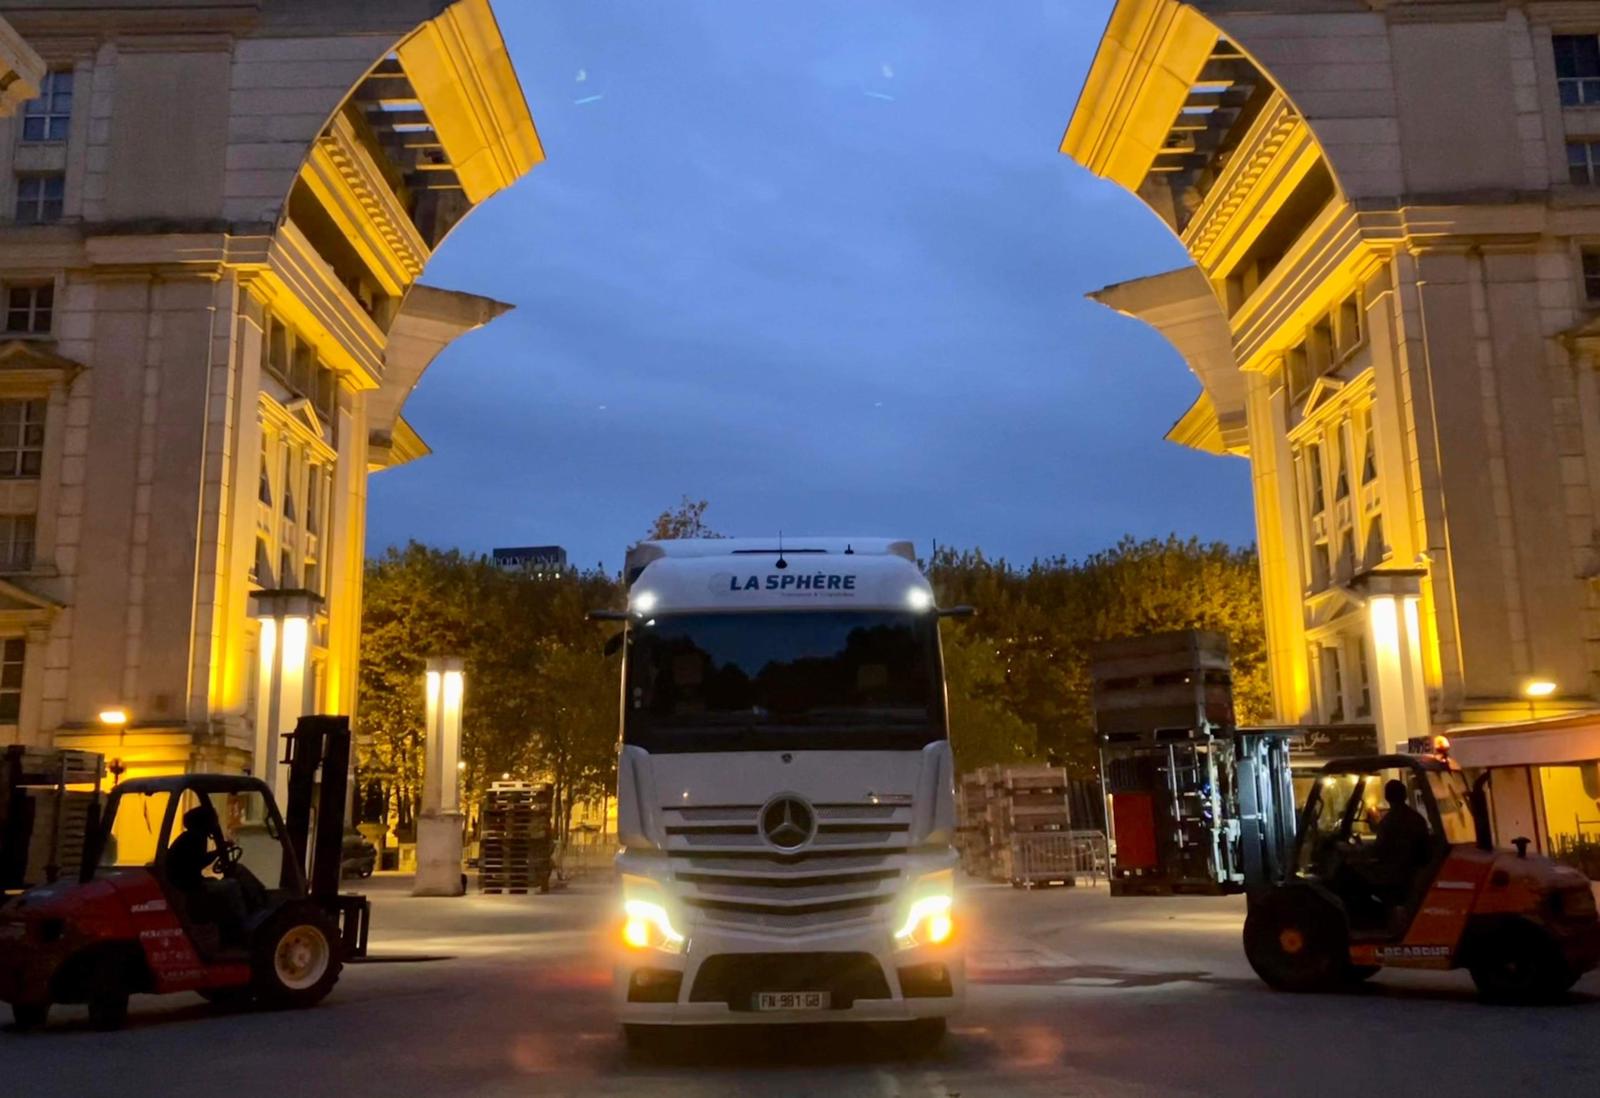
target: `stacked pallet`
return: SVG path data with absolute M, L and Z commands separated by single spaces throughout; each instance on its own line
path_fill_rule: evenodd
M 88 752 L 13 746 L 0 750 L 0 890 L 14 890 L 52 882 L 79 870 L 91 822 L 96 819 L 103 768 L 102 756 Z
M 986 767 L 963 776 L 958 793 L 961 825 L 958 833 L 964 868 L 971 876 L 1014 883 L 1037 883 L 1042 874 L 1057 883 L 1071 883 L 1070 858 L 1072 823 L 1067 775 L 1063 768 L 1033 764 Z
M 548 891 L 552 865 L 552 792 L 549 783 L 495 782 L 488 792 L 482 809 L 479 863 L 481 892 L 524 894 L 533 889 Z
M 963 870 L 973 878 L 986 879 L 992 877 L 991 850 L 991 838 L 987 810 L 991 772 L 999 768 L 988 767 L 963 775 L 957 789 L 958 828 L 956 845 L 960 855 Z

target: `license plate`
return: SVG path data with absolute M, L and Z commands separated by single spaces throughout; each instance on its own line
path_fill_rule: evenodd
M 755 996 L 755 1008 L 759 1011 L 813 1011 L 829 1009 L 831 996 L 829 992 L 817 991 L 803 991 L 799 992 L 758 992 Z

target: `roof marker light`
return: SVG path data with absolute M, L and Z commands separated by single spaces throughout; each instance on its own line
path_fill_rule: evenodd
M 632 599 L 632 609 L 641 615 L 650 613 L 656 606 L 659 599 L 654 592 L 642 591 L 635 594 Z
M 912 610 L 921 611 L 930 609 L 933 605 L 933 596 L 928 590 L 921 588 L 911 588 L 907 594 L 907 600 Z

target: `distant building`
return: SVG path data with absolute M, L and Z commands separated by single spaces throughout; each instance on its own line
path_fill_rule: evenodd
M 558 578 L 568 570 L 568 558 L 566 550 L 558 545 L 496 548 L 492 551 L 493 561 L 498 568 L 507 571 L 515 571 L 538 575 L 547 575 Z

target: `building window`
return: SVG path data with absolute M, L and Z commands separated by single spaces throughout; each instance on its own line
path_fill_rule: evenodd
M 1325 511 L 1326 501 L 1321 446 L 1316 443 L 1307 447 L 1308 460 L 1307 465 L 1308 484 L 1310 504 L 1310 515 L 1320 515 Z
M 43 224 L 57 222 L 63 217 L 64 197 L 64 176 L 58 173 L 18 175 L 17 179 L 16 220 L 18 224 Z
M 49 72 L 43 80 L 39 96 L 25 104 L 23 114 L 23 126 L 22 141 L 27 142 L 59 142 L 67 140 L 73 100 L 73 74 L 69 69 Z
M 20 715 L 26 645 L 25 639 L 18 637 L 10 637 L 0 642 L 0 724 L 16 724 Z
M 1344 300 L 1339 309 L 1338 338 L 1338 350 L 1341 358 L 1348 355 L 1360 346 L 1363 336 L 1360 294 L 1352 294 Z
M 1364 556 L 1364 565 L 1369 568 L 1374 568 L 1382 563 L 1387 554 L 1386 539 L 1381 515 L 1374 515 L 1370 521 Z
M 1368 415 L 1364 434 L 1363 451 L 1362 486 L 1373 484 L 1378 479 L 1377 458 L 1374 427 L 1372 417 L 1376 410 Z
M 1345 723 L 1346 711 L 1344 696 L 1344 681 L 1343 652 L 1337 644 L 1317 645 L 1320 668 L 1320 678 L 1322 687 L 1321 708 L 1324 721 L 1331 724 Z
M 1600 141 L 1581 140 L 1567 142 L 1570 180 L 1573 184 L 1584 186 L 1600 185 Z
M 0 515 L 0 573 L 28 572 L 33 567 L 35 535 L 35 517 L 31 515 Z
M 36 478 L 41 472 L 46 403 L 43 399 L 27 400 L 0 400 L 0 478 Z
M 1600 249 L 1584 249 L 1581 256 L 1585 296 L 1590 304 L 1600 304 Z
M 12 285 L 6 288 L 5 332 L 12 334 L 47 334 L 52 328 L 54 284 L 48 282 L 28 285 Z
M 1371 716 L 1372 710 L 1370 670 L 1365 639 L 1358 636 L 1355 640 L 1358 680 L 1358 690 L 1356 712 L 1357 718 L 1367 718 Z
M 1600 104 L 1600 38 L 1595 35 L 1554 35 L 1553 40 L 1560 98 L 1562 106 L 1574 106 Z

